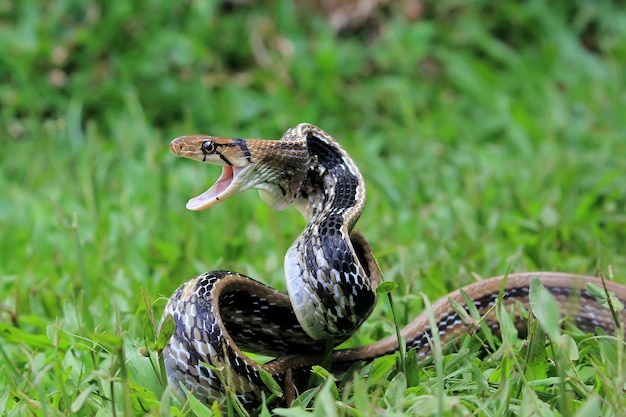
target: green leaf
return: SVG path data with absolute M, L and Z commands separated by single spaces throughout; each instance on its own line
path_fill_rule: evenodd
M 272 415 L 268 408 L 268 405 L 266 397 L 264 392 L 262 392 L 262 400 L 259 414 L 259 417 L 271 417 Z
M 375 359 L 371 366 L 370 378 L 374 380 L 379 380 L 386 377 L 394 367 L 396 363 L 396 355 L 389 355 Z
M 317 365 L 313 365 L 312 368 L 312 372 L 316 375 L 320 377 L 324 380 L 325 380 L 332 377 L 332 375 L 328 370 L 321 366 Z
M 500 328 L 500 336 L 502 339 L 503 343 L 509 346 L 513 346 L 517 340 L 518 336 L 518 332 L 511 317 L 511 315 L 503 303 L 498 303 L 496 307 L 496 313 Z
M 400 372 L 390 381 L 385 392 L 384 396 L 387 406 L 393 408 L 405 398 L 407 389 L 407 381 L 406 377 L 404 373 Z
M 560 351 L 560 354 L 567 358 L 571 361 L 577 361 L 580 357 L 578 347 L 576 342 L 570 335 L 566 334 L 562 334 L 558 340 L 557 345 Z
M 213 410 L 207 406 L 199 400 L 181 383 L 180 386 L 186 396 L 187 401 L 191 409 L 196 416 L 211 416 L 215 415 Z
M 46 335 L 36 334 L 31 334 L 26 332 L 21 329 L 4 322 L 0 322 L 0 335 L 2 335 L 3 339 L 9 342 L 18 344 L 21 343 L 25 344 L 34 349 L 39 350 L 45 350 L 45 349 L 53 346 L 51 340 Z
M 323 384 L 315 401 L 313 415 L 323 417 L 337 417 L 339 416 L 335 402 L 338 395 L 336 386 L 332 380 L 328 379 Z
M 624 309 L 624 305 L 618 297 L 612 292 L 608 292 L 604 289 L 592 283 L 588 283 L 586 287 L 590 293 L 596 300 L 599 303 L 608 309 L 611 305 L 615 311 L 620 311 Z
M 282 389 L 270 373 L 259 367 L 259 372 L 261 379 L 265 385 L 270 391 L 270 392 L 278 397 L 282 397 L 283 393 Z
M 464 291 L 460 291 L 464 299 L 465 303 L 472 314 L 471 317 L 468 313 L 465 308 L 454 299 L 449 296 L 448 300 L 452 308 L 461 319 L 465 323 L 470 324 L 476 326 L 476 321 L 480 319 L 480 316 L 475 306 L 472 301 Z
M 164 317 L 159 329 L 157 337 L 156 345 L 156 349 L 158 352 L 162 351 L 169 342 L 175 332 L 176 325 L 173 317 L 171 314 Z
M 96 389 L 96 385 L 88 385 L 86 389 L 82 390 L 78 396 L 74 400 L 71 404 L 70 409 L 74 414 L 80 411 L 90 395 Z
M 512 361 L 505 357 L 502 360 L 489 376 L 489 381 L 493 383 L 499 383 L 505 380 L 510 378 L 512 366 Z
M 392 292 L 398 288 L 398 284 L 396 282 L 390 281 L 384 281 L 386 282 L 381 282 L 378 286 L 376 290 L 377 295 L 388 294 Z
M 138 413 L 144 414 L 148 411 L 153 410 L 158 410 L 160 407 L 160 401 L 156 397 L 154 392 L 141 385 L 138 383 L 132 381 L 128 381 L 129 386 L 133 394 L 132 398 L 133 404 L 133 409 Z
M 5 415 L 5 411 L 9 396 L 10 391 L 8 387 L 5 387 L 1 396 L 0 397 L 0 415 Z
M 529 326 L 528 343 L 522 351 L 526 357 L 526 365 L 524 369 L 524 374 L 527 380 L 532 381 L 532 380 L 545 379 L 548 375 L 549 364 L 548 363 L 548 357 L 546 349 L 546 333 L 538 326 L 536 321 L 533 320 Z
M 602 399 L 596 394 L 592 394 L 583 404 L 576 412 L 573 417 L 596 417 L 602 415 L 601 411 Z
M 539 279 L 533 278 L 531 282 L 529 296 L 531 309 L 539 324 L 549 337 L 551 341 L 556 342 L 559 338 L 561 334 L 560 325 L 561 313 L 559 305 L 555 298 L 545 288 Z
M 416 349 L 411 349 L 407 352 L 406 359 L 406 372 L 407 382 L 409 386 L 413 387 L 419 385 L 419 376 L 418 357 Z

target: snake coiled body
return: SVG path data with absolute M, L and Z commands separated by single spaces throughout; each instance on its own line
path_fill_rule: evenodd
M 181 285 L 170 298 L 162 318 L 172 317 L 176 330 L 162 353 L 170 385 L 183 394 L 182 386 L 206 403 L 223 397 L 226 391 L 235 392 L 244 403 L 258 403 L 269 391 L 260 374 L 267 371 L 281 386 L 303 388 L 311 365 L 321 363 L 327 344 L 336 345 L 350 337 L 370 314 L 376 301 L 376 289 L 381 278 L 379 267 L 365 238 L 354 227 L 365 205 L 365 184 L 357 166 L 341 146 L 326 132 L 310 124 L 300 124 L 286 132 L 280 141 L 231 139 L 201 135 L 178 137 L 169 146 L 175 154 L 223 167 L 222 175 L 211 188 L 186 204 L 189 209 L 202 210 L 246 189 L 258 189 L 264 201 L 279 210 L 294 204 L 307 220 L 306 227 L 286 253 L 285 265 L 288 295 L 238 273 L 227 271 L 214 271 L 203 274 Z M 513 274 L 483 280 L 464 288 L 487 325 L 497 330 L 498 323 L 492 308 L 499 298 L 507 306 L 521 305 L 528 308 L 530 282 L 537 277 L 559 302 L 563 316 L 570 316 L 572 323 L 588 333 L 598 328 L 614 333 L 616 324 L 611 311 L 595 299 L 586 288 L 587 284 L 604 285 L 598 278 L 560 273 L 538 272 Z M 429 314 L 436 320 L 438 332 L 444 343 L 459 337 L 471 327 L 452 307 L 450 298 L 462 306 L 466 303 L 460 290 L 432 304 L 431 312 L 424 312 L 400 331 L 409 348 L 415 348 L 421 358 L 429 356 L 431 330 Z M 356 348 L 333 351 L 331 361 L 334 368 L 343 369 L 358 361 L 366 361 L 398 351 L 397 337 L 392 336 L 373 344 Z M 607 290 L 626 304 L 626 287 L 606 281 Z M 243 351 L 270 355 L 278 358 L 261 366 Z M 518 309 L 514 309 L 517 327 L 523 329 L 523 321 Z M 626 309 L 618 312 L 620 324 L 626 323 Z

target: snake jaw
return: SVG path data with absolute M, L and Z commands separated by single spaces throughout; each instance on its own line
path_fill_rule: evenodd
M 200 211 L 209 208 L 231 196 L 241 191 L 241 181 L 238 181 L 239 174 L 243 171 L 245 167 L 223 166 L 221 175 L 213 185 L 207 190 L 201 194 L 189 200 L 185 207 L 188 209 L 194 211 Z
M 203 162 L 209 164 L 222 166 L 222 174 L 209 189 L 188 201 L 186 208 L 193 211 L 198 211 L 206 209 L 238 193 L 255 186 L 254 175 L 254 169 L 249 169 L 254 166 L 246 141 L 239 139 L 233 139 L 204 135 L 189 135 L 176 138 L 170 144 L 170 151 L 178 156 Z

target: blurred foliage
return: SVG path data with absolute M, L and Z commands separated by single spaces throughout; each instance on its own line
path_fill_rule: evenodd
M 115 122 L 129 93 L 136 94 L 150 124 L 167 128 L 182 122 L 201 127 L 237 129 L 264 121 L 270 126 L 289 124 L 296 113 L 304 120 L 335 118 L 330 124 L 357 127 L 377 117 L 400 123 L 427 117 L 433 106 L 463 98 L 465 111 L 478 111 L 494 92 L 483 89 L 481 82 L 495 71 L 512 71 L 506 85 L 497 85 L 500 94 L 515 95 L 534 90 L 520 87 L 527 71 L 521 60 L 549 75 L 549 86 L 536 85 L 538 91 L 547 87 L 567 95 L 573 104 L 587 93 L 585 84 L 609 77 L 623 77 L 623 68 L 600 65 L 598 61 L 607 55 L 616 63 L 626 60 L 623 16 L 614 13 L 611 1 L 554 2 L 534 1 L 529 2 L 445 1 L 424 4 L 425 16 L 415 23 L 405 18 L 400 7 L 385 6 L 378 12 L 378 30 L 373 35 L 363 26 L 336 38 L 321 16 L 292 2 L 264 2 L 228 8 L 218 2 L 94 1 L 70 0 L 50 1 L 28 0 L 13 2 L 4 0 L 2 7 L 0 38 L 1 121 L 10 137 L 30 138 L 41 121 L 56 122 L 65 119 L 70 102 L 81 106 L 84 124 L 94 121 L 105 126 Z M 409 99 L 413 112 L 404 115 L 397 102 Z M 573 65 L 587 67 L 588 71 L 567 71 Z

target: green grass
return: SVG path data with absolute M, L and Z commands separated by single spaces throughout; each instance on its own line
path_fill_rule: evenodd
M 191 409 L 173 399 L 155 367 L 151 314 L 158 320 L 167 298 L 180 283 L 203 271 L 224 268 L 238 270 L 282 289 L 282 256 L 304 223 L 293 209 L 277 215 L 250 192 L 200 214 L 184 210 L 185 201 L 211 184 L 218 171 L 168 154 L 168 143 L 174 136 L 199 132 L 236 137 L 278 138 L 289 127 L 305 120 L 318 125 L 339 139 L 360 166 L 368 185 L 368 205 L 358 225 L 372 244 L 387 279 L 399 283 L 393 299 L 402 324 L 423 310 L 421 291 L 433 300 L 479 276 L 501 275 L 507 271 L 546 270 L 612 274 L 626 284 L 626 117 L 626 13 L 616 2 L 460 1 L 425 2 L 425 17 L 409 23 L 398 8 L 386 8 L 377 18 L 379 30 L 369 27 L 336 36 L 321 17 L 283 2 L 229 9 L 187 2 L 118 2 L 26 0 L 0 3 L 0 191 L 0 415 L 176 415 Z M 397 373 L 394 358 L 379 359 L 349 380 L 328 380 L 314 389 L 312 402 L 279 413 L 283 415 L 575 415 L 620 415 L 625 406 L 623 344 L 608 337 L 591 338 L 574 332 L 544 345 L 541 334 L 529 345 L 505 334 L 496 351 L 480 360 L 477 340 L 468 340 L 456 351 L 441 353 L 435 362 L 410 366 L 406 373 Z M 388 303 L 382 298 L 374 313 L 350 343 L 368 343 L 395 332 Z M 569 338 L 579 342 L 566 350 Z M 152 359 L 140 355 L 148 347 Z

